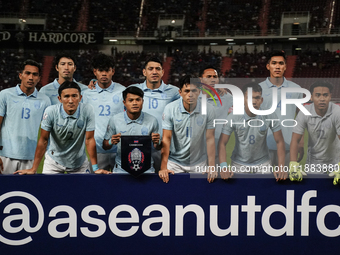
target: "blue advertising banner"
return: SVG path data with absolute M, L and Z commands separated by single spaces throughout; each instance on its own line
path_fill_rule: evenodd
M 170 183 L 164 184 L 157 175 L 143 175 L 136 179 L 127 174 L 119 175 L 114 174 L 109 176 L 89 175 L 67 175 L 49 176 L 45 175 L 23 176 L 0 176 L 0 254 L 169 254 L 274 254 L 335 254 L 338 250 L 340 231 L 340 187 L 332 185 L 332 179 L 318 178 L 305 179 L 300 183 L 284 182 L 279 184 L 273 179 L 232 179 L 228 181 L 217 180 L 210 185 L 207 180 L 178 174 L 170 177 Z

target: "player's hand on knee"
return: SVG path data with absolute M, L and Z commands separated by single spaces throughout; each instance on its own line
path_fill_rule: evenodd
M 220 165 L 221 169 L 220 173 L 221 179 L 226 180 L 230 178 L 232 178 L 233 174 L 234 174 L 230 169 L 230 167 L 228 170 L 228 164 L 226 162 L 222 162 Z
M 291 181 L 302 181 L 303 177 L 308 175 L 301 169 L 301 166 L 299 166 L 299 163 L 295 161 L 291 161 L 289 165 L 289 177 Z
M 169 181 L 169 176 L 170 172 L 172 174 L 174 174 L 174 171 L 167 169 L 163 170 L 160 170 L 158 173 L 159 177 L 164 181 L 162 182 L 168 183 Z
M 274 176 L 277 182 L 278 181 L 283 181 L 287 179 L 288 177 L 288 172 L 285 171 L 283 166 L 282 165 L 279 169 L 274 171 Z
M 121 134 L 122 133 L 119 133 L 115 135 L 112 135 L 111 140 L 112 144 L 116 145 L 117 144 L 120 142 Z
M 99 169 L 97 170 L 93 173 L 98 174 L 111 174 L 113 173 L 107 170 L 101 169 Z
M 32 169 L 26 169 L 22 170 L 19 170 L 15 172 L 14 173 L 14 174 L 25 175 L 31 175 L 36 173 L 36 171 Z
M 208 169 L 207 175 L 208 175 L 207 179 L 209 183 L 212 183 L 218 176 L 218 174 L 216 170 L 214 169 L 212 170 L 211 168 L 209 171 Z
M 287 180 L 288 178 L 288 172 L 284 170 L 282 170 L 281 175 L 281 180 Z

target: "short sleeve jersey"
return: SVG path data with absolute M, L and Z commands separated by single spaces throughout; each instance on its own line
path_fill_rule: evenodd
M 40 123 L 45 109 L 51 104 L 49 98 L 35 89 L 33 93 L 28 96 L 20 89 L 20 85 L 0 91 L 0 114 L 3 118 L 0 135 L 0 155 L 9 158 L 23 160 L 33 160 L 37 143 Z
M 91 89 L 86 90 L 83 94 L 83 103 L 92 105 L 94 109 L 95 115 L 95 124 L 96 122 L 95 135 L 97 153 L 113 153 L 117 152 L 117 146 L 114 145 L 110 150 L 105 150 L 102 148 L 104 137 L 109 120 L 113 116 L 119 113 L 124 111 L 124 106 L 123 102 L 122 93 L 126 88 L 120 84 L 112 82 L 108 88 L 104 89 L 96 85 L 95 89 L 89 90 Z
M 162 81 L 161 85 L 158 89 L 152 90 L 148 88 L 145 81 L 144 83 L 130 85 L 135 86 L 143 90 L 144 94 L 143 112 L 145 112 L 155 117 L 159 123 L 161 135 L 162 137 L 162 115 L 164 111 L 165 106 L 170 103 L 176 100 L 180 97 L 178 90 L 178 88 L 172 85 L 167 85 Z
M 60 104 L 60 101 L 58 99 L 58 90 L 60 86 L 59 82 L 58 84 L 58 79 L 55 79 L 53 82 L 46 85 L 41 88 L 39 92 L 44 94 L 50 98 L 51 102 L 52 105 L 59 104 Z M 77 83 L 80 87 L 82 92 L 83 92 L 88 89 L 89 88 L 85 85 L 78 82 L 74 79 L 72 80 Z
M 68 115 L 65 111 L 62 104 L 55 105 L 48 107 L 45 111 L 41 125 L 41 128 L 50 132 L 50 145 L 47 153 L 55 161 L 65 167 L 70 168 L 77 168 L 81 166 L 85 160 L 86 156 L 85 149 L 85 139 L 86 131 L 95 131 L 95 118 L 93 108 L 91 105 L 80 103 L 76 111 L 73 115 Z
M 326 113 L 323 117 L 319 116 L 315 111 L 314 103 L 305 107 L 312 115 L 309 116 L 305 115 L 300 111 L 296 119 L 298 125 L 294 127 L 293 132 L 299 134 L 303 134 L 306 128 L 308 132 L 308 151 L 306 163 L 309 164 L 337 164 L 340 160 L 340 142 L 338 136 L 340 133 L 340 107 L 330 102 L 328 109 Z
M 278 103 L 275 112 L 278 117 L 281 121 L 288 119 L 295 119 L 296 111 L 296 106 L 292 104 L 288 104 L 286 110 L 286 116 L 281 115 L 281 88 L 300 88 L 300 86 L 295 83 L 288 80 L 284 78 L 283 84 L 278 88 L 277 101 Z M 262 95 L 264 99 L 263 104 L 262 102 L 261 108 L 264 110 L 270 109 L 272 105 L 272 91 L 275 86 L 271 83 L 269 78 L 259 84 L 262 88 Z M 286 127 L 282 129 L 282 133 L 284 138 L 286 151 L 290 149 L 290 145 L 293 129 L 293 127 Z M 271 150 L 277 150 L 276 143 L 272 133 L 269 129 L 267 140 L 268 148 Z M 292 99 L 299 99 L 303 97 L 303 94 L 299 93 L 287 93 L 287 98 Z M 295 122 L 291 121 L 286 121 L 285 125 L 293 126 Z
M 207 154 L 205 134 L 207 129 L 214 129 L 214 124 L 215 114 L 213 108 L 210 104 L 207 104 L 207 114 L 202 116 L 201 109 L 201 101 L 199 98 L 195 108 L 190 114 L 184 107 L 182 97 L 166 106 L 164 112 L 162 125 L 164 130 L 171 130 L 172 132 L 169 160 L 177 163 L 183 166 L 194 166 L 202 162 L 207 159 Z
M 232 112 L 227 119 L 228 122 L 223 126 L 222 133 L 227 135 L 231 135 L 233 131 L 235 134 L 235 146 L 232 154 L 231 159 L 237 163 L 244 165 L 253 166 L 259 165 L 269 160 L 269 152 L 266 139 L 268 129 L 272 130 L 272 132 L 276 132 L 281 130 L 280 121 L 270 121 L 273 119 L 277 119 L 275 112 L 267 116 L 262 115 L 258 115 L 254 117 L 249 117 L 246 113 L 243 115 L 234 115 Z
M 104 138 L 105 140 L 109 140 L 114 135 L 119 133 L 123 136 L 140 135 L 151 136 L 152 133 L 159 133 L 159 126 L 156 118 L 149 114 L 141 111 L 141 115 L 135 120 L 131 120 L 128 116 L 126 112 L 122 112 L 110 118 Z M 121 168 L 121 147 L 122 145 L 120 141 L 117 145 L 117 153 L 116 160 L 117 168 Z M 153 166 L 153 160 L 151 157 L 151 163 Z
M 208 103 L 212 105 L 214 110 L 216 119 L 227 119 L 229 108 L 233 107 L 233 98 L 231 94 L 227 93 L 220 97 L 222 102 L 222 106 L 221 104 L 217 97 L 215 95 L 215 101 L 210 97 L 207 98 Z M 222 130 L 223 125 L 216 125 L 215 128 L 215 139 L 216 155 L 218 155 L 218 143 Z

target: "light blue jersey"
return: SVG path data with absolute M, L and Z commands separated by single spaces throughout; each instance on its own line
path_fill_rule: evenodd
M 222 106 L 216 95 L 215 98 L 214 96 L 215 102 L 208 94 L 207 97 L 207 102 L 213 106 L 213 111 L 214 109 L 216 119 L 227 119 L 228 115 L 229 107 L 230 109 L 233 105 L 233 98 L 231 94 L 227 93 L 220 97 L 222 102 Z M 222 132 L 222 129 L 223 125 L 216 125 L 215 128 L 215 137 L 216 157 L 218 154 L 218 144 L 220 136 Z
M 138 119 L 132 121 L 128 116 L 126 112 L 120 113 L 110 118 L 104 138 L 106 140 L 110 140 L 112 136 L 116 134 L 121 133 L 122 136 L 143 135 L 147 136 L 147 135 L 151 136 L 152 133 L 159 133 L 159 126 L 156 118 L 149 114 L 142 111 Z M 121 141 L 117 145 L 117 150 L 116 163 L 117 167 L 113 170 L 119 172 L 125 171 L 121 169 Z M 151 157 L 151 171 L 154 171 L 153 166 L 153 160 Z
M 315 112 L 315 108 L 314 104 L 306 106 L 306 109 L 313 115 L 309 116 L 305 115 L 300 111 L 296 118 L 297 124 L 293 129 L 294 133 L 303 135 L 306 128 L 308 132 L 308 152 L 306 162 L 308 164 L 315 164 L 313 165 L 322 164 L 335 164 L 339 163 L 340 159 L 340 142 L 338 137 L 340 134 L 340 107 L 330 102 L 326 114 L 322 117 Z
M 53 105 L 60 104 L 60 102 L 58 99 L 58 90 L 60 86 L 57 77 L 53 82 L 46 85 L 41 88 L 39 92 L 44 94 L 48 96 L 50 98 L 52 106 Z M 78 82 L 74 79 L 73 78 L 73 82 L 76 82 L 80 87 L 82 92 L 85 92 L 83 91 L 88 90 L 88 87 L 85 85 Z
M 231 158 L 235 162 L 243 165 L 252 166 L 256 166 L 264 163 L 270 160 L 269 152 L 266 140 L 268 128 L 273 132 L 281 131 L 280 121 L 270 121 L 273 119 L 278 119 L 277 115 L 273 113 L 267 116 L 262 115 L 258 115 L 254 117 L 249 117 L 246 113 L 243 115 L 235 115 L 231 112 L 227 119 L 228 123 L 223 125 L 222 133 L 227 135 L 231 135 L 233 131 L 235 134 L 235 146 Z
M 281 115 L 281 88 L 300 88 L 300 86 L 293 82 L 289 81 L 284 78 L 283 84 L 279 88 L 271 83 L 269 78 L 259 84 L 262 88 L 262 95 L 264 99 L 260 109 L 266 110 L 271 108 L 272 104 L 272 88 L 277 87 L 278 89 L 277 101 L 278 103 L 275 112 L 278 117 L 281 121 L 288 119 L 295 119 L 296 111 L 296 106 L 292 104 L 288 104 L 286 110 L 286 115 L 284 116 Z M 289 152 L 291 140 L 292 135 L 293 127 L 285 127 L 282 131 L 285 143 L 285 147 Z M 272 133 L 269 129 L 267 140 L 268 148 L 271 150 L 277 150 L 276 142 L 275 141 Z M 287 98 L 292 99 L 299 99 L 303 97 L 303 93 L 297 93 L 287 93 Z M 294 122 L 290 121 L 286 121 L 285 125 L 293 126 Z
M 21 160 L 33 160 L 37 143 L 40 123 L 45 109 L 51 104 L 49 98 L 35 89 L 33 93 L 28 96 L 20 89 L 19 83 L 17 86 L 0 91 L 0 114 L 3 118 L 0 135 L 0 155 L 9 158 Z
M 83 102 L 90 104 L 93 106 L 95 114 L 95 121 L 96 125 L 95 132 L 95 137 L 94 135 L 96 141 L 97 153 L 113 153 L 117 152 L 117 146 L 114 145 L 111 149 L 106 151 L 102 148 L 104 137 L 109 120 L 112 116 L 124 111 L 124 106 L 123 102 L 122 93 L 125 89 L 125 87 L 118 83 L 111 82 L 111 85 L 107 89 L 103 89 L 96 84 L 95 89 L 89 90 L 84 91 L 83 96 Z
M 86 131 L 95 131 L 95 119 L 93 107 L 91 105 L 80 103 L 76 111 L 73 115 L 68 115 L 65 111 L 62 104 L 49 106 L 45 111 L 41 125 L 41 128 L 50 132 L 50 144 L 47 154 L 55 161 L 59 164 L 65 167 L 74 169 L 75 168 L 79 168 L 83 163 L 86 157 L 85 148 L 85 139 Z
M 148 88 L 145 81 L 144 83 L 137 84 L 133 84 L 130 86 L 135 86 L 139 88 L 144 92 L 144 96 L 143 111 L 155 117 L 159 123 L 160 129 L 160 134 L 162 137 L 162 115 L 164 111 L 165 106 L 170 103 L 180 98 L 179 92 L 179 88 L 169 84 L 169 86 L 162 81 L 161 85 L 158 89 L 152 90 Z
M 167 105 L 164 110 L 162 126 L 164 130 L 171 130 L 172 132 L 169 160 L 179 164 L 182 166 L 194 166 L 206 160 L 207 160 L 206 143 L 205 134 L 207 129 L 214 129 L 213 123 L 215 118 L 215 114 L 213 108 L 210 104 L 207 104 L 207 115 L 201 115 L 201 102 L 200 98 L 197 102 L 196 108 L 190 113 L 185 110 L 182 98 L 181 98 Z

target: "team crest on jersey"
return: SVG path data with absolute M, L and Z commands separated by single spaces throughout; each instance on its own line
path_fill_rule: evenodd
M 128 155 L 128 160 L 130 169 L 136 171 L 141 170 L 143 166 L 145 158 L 144 153 L 140 150 L 138 148 L 134 148 Z
M 144 126 L 143 126 L 141 130 L 141 134 L 144 135 L 148 135 L 148 128 Z
M 166 99 L 167 98 L 167 94 L 163 93 L 162 92 L 161 97 L 162 99 Z
M 46 120 L 48 116 L 47 113 L 44 113 L 43 116 L 43 120 Z
M 196 122 L 198 126 L 202 126 L 204 122 L 204 120 L 202 116 L 198 116 L 197 120 L 196 121 Z
M 35 101 L 34 106 L 36 109 L 40 109 L 41 104 L 40 101 Z
M 118 95 L 114 95 L 116 96 L 113 96 L 113 103 L 118 104 L 119 103 L 119 99 Z
M 84 127 L 84 121 L 82 120 L 78 120 L 77 122 L 77 126 L 80 130 L 81 129 Z

